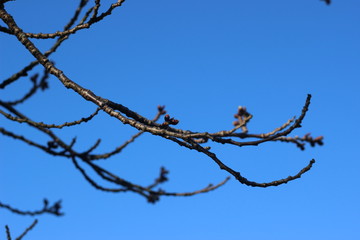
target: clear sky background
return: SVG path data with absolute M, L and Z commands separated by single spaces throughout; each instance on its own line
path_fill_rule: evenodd
M 155 115 L 157 104 L 166 105 L 167 112 L 181 121 L 178 127 L 195 131 L 218 131 L 232 128 L 233 115 L 239 105 L 246 106 L 254 116 L 248 127 L 251 133 L 262 133 L 271 131 L 295 115 L 299 115 L 308 93 L 313 95 L 311 106 L 302 128 L 294 131 L 292 136 L 310 133 L 315 137 L 323 134 L 326 145 L 301 151 L 289 143 L 266 143 L 258 147 L 212 146 L 222 160 L 251 180 L 262 182 L 283 178 L 296 173 L 312 159 L 317 159 L 313 169 L 299 179 L 284 185 L 264 189 L 245 186 L 233 179 L 216 191 L 191 197 L 163 197 L 155 206 L 136 194 L 115 194 L 100 192 L 89 185 L 68 159 L 52 157 L 27 145 L 4 136 L 0 136 L 0 200 L 21 209 L 35 210 L 42 207 L 42 199 L 46 197 L 52 202 L 63 199 L 64 217 L 55 217 L 50 215 L 38 216 L 39 223 L 28 235 L 26 239 L 158 239 L 278 239 L 360 239 L 359 121 L 360 85 L 360 2 L 356 0 L 341 1 L 336 0 L 329 6 L 318 0 L 289 1 L 189 0 L 180 1 L 158 0 L 128 0 L 109 17 L 87 30 L 83 30 L 71 36 L 51 58 L 68 77 L 99 95 L 120 103 L 150 118 Z M 169 181 L 161 187 L 169 191 L 192 191 L 221 181 L 229 175 L 219 169 L 211 159 L 150 134 L 145 134 L 117 156 L 105 161 L 101 165 L 136 183 L 148 185 L 158 176 L 159 167 L 164 166 L 170 170 Z M 75 120 L 91 113 L 96 107 L 62 86 L 58 80 L 51 76 L 50 89 L 36 96 L 18 108 L 34 120 L 55 123 Z M 16 0 L 6 3 L 7 9 L 25 32 L 54 32 L 62 29 L 77 6 L 77 1 Z M 77 136 L 77 150 L 85 150 L 99 138 L 104 139 L 97 152 L 108 151 L 128 139 L 136 131 L 101 112 L 92 122 L 76 127 L 56 131 L 68 141 Z M 34 59 L 12 35 L 0 34 L 0 75 L 2 81 Z M 5 239 L 5 223 L 9 226 L 15 238 L 33 221 L 33 217 L 20 217 L 0 208 L 0 239 Z M 0 125 L 41 142 L 49 141 L 46 137 L 22 124 L 10 123 L 1 116 Z M 1 98 L 7 100 L 17 99 L 31 86 L 28 78 L 24 78 L 0 93 Z M 44 52 L 55 40 L 33 40 Z M 38 66 L 31 74 L 42 71 Z M 104 1 L 104 8 L 111 1 Z

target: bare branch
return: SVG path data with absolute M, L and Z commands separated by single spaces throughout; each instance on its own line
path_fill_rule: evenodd
M 80 14 L 83 9 L 87 4 L 90 1 L 88 0 L 80 0 L 79 6 L 78 7 L 75 12 L 73 16 L 70 20 L 65 26 L 64 29 L 65 31 L 71 28 L 77 20 Z
M 7 240 L 11 240 L 12 238 L 11 237 L 10 230 L 7 224 L 5 227 L 6 230 Z
M 135 139 L 142 135 L 145 132 L 143 131 L 139 131 L 139 132 L 132 136 L 131 138 L 121 145 L 117 147 L 113 151 L 103 154 L 96 154 L 90 155 L 88 156 L 88 160 L 93 160 L 106 159 L 114 155 L 119 153 L 126 147 L 131 143 L 135 141 Z M 159 118 L 166 113 L 165 108 L 165 106 L 158 106 L 158 111 L 156 115 L 153 119 L 152 121 L 154 122 L 158 121 Z M 92 150 L 89 150 L 85 153 L 89 153 L 94 149 L 90 148 Z
M 0 89 L 3 89 L 8 85 L 14 82 L 20 78 L 20 77 L 27 76 L 29 71 L 30 71 L 36 66 L 40 63 L 37 60 L 30 63 L 18 72 L 14 74 L 9 78 L 4 80 L 0 85 Z M 79 6 L 70 20 L 64 27 L 64 31 L 68 30 L 76 21 L 77 20 L 79 15 L 88 2 L 88 0 L 80 0 L 80 2 Z M 55 52 L 62 42 L 64 42 L 70 36 L 66 35 L 65 36 L 59 37 L 55 43 L 49 50 L 44 53 L 45 56 L 48 57 L 54 52 Z M 81 25 L 86 19 L 89 13 L 86 13 L 82 21 L 79 21 Z M 14 34 L 9 28 L 8 31 L 12 34 Z
M 1 114 L 10 120 L 15 121 L 21 123 L 25 122 L 30 124 L 33 126 L 37 127 L 52 128 L 56 128 L 60 129 L 64 127 L 68 127 L 81 124 L 81 123 L 90 121 L 93 117 L 97 115 L 100 110 L 100 108 L 97 108 L 95 112 L 88 116 L 89 117 L 82 118 L 78 120 L 70 122 L 66 122 L 62 124 L 58 125 L 54 124 L 47 124 L 40 122 L 35 122 L 25 118 L 18 118 L 6 113 L 1 110 L 0 109 L 0 114 Z M 1 106 L 1 102 L 0 100 L 0 104 Z
M 12 34 L 12 33 L 8 28 L 1 26 L 0 27 L 0 31 L 8 34 Z
M 25 229 L 23 233 L 18 237 L 14 240 L 20 240 L 30 231 L 35 227 L 38 222 L 38 221 L 36 218 L 31 225 Z M 9 227 L 6 224 L 5 228 L 6 230 L 7 240 L 12 240 Z
M 228 138 L 226 139 L 222 138 L 218 138 L 219 134 L 208 134 L 215 137 L 216 138 L 212 138 L 213 141 L 221 143 L 227 143 L 238 146 L 256 146 L 262 143 L 271 141 L 279 137 L 288 135 L 289 134 L 295 129 L 301 127 L 301 123 L 305 116 L 308 109 L 310 102 L 311 96 L 312 95 L 308 94 L 306 101 L 301 113 L 300 117 L 295 120 L 293 125 L 291 125 L 288 129 L 283 131 L 284 132 L 279 132 L 273 135 L 268 136 L 270 134 L 266 134 L 264 135 L 269 137 L 267 137 L 260 140 L 255 141 L 241 142 L 235 141 L 232 139 Z M 238 136 L 242 138 L 244 138 L 244 134 L 238 134 L 234 133 L 230 135 L 230 137 L 234 137 Z M 224 137 L 224 134 L 219 136 Z M 282 127 L 278 128 L 282 130 Z
M 231 179 L 228 177 L 224 179 L 224 180 L 217 184 L 216 185 L 210 184 L 206 187 L 202 189 L 193 192 L 177 193 L 167 193 L 165 192 L 161 195 L 172 196 L 192 196 L 201 193 L 206 193 L 210 191 L 216 190 L 218 188 L 222 186 Z
M 105 188 L 101 187 L 94 182 L 76 162 L 77 161 L 73 159 L 74 164 L 76 164 L 76 168 L 78 168 L 90 184 L 99 189 L 103 191 L 113 192 L 128 191 L 132 191 L 138 193 L 143 196 L 146 197 L 149 202 L 154 203 L 159 200 L 160 196 L 192 196 L 197 194 L 209 192 L 214 190 L 222 186 L 230 179 L 229 177 L 224 180 L 218 184 L 214 185 L 210 184 L 206 187 L 197 191 L 181 193 L 170 193 L 160 189 L 157 191 L 150 190 L 156 185 L 161 182 L 158 181 L 156 184 L 153 184 L 146 188 L 136 184 L 134 184 L 121 178 L 91 162 L 85 161 L 88 165 L 92 167 L 99 176 L 105 180 L 112 183 L 123 186 L 125 188 L 117 189 L 113 189 Z M 162 174 L 164 174 L 166 171 L 163 170 Z
M 109 8 L 104 12 L 98 16 L 98 10 L 100 6 L 100 1 L 95 0 L 96 4 L 94 8 L 90 10 L 93 11 L 93 15 L 89 20 L 89 21 L 85 23 L 81 23 L 70 29 L 62 31 L 57 31 L 54 33 L 25 33 L 25 36 L 31 38 L 44 39 L 60 37 L 67 36 L 73 34 L 74 34 L 79 30 L 86 29 L 90 28 L 93 24 L 98 22 L 102 20 L 106 17 L 110 15 L 115 8 L 120 7 L 125 0 L 117 0 L 115 3 L 111 4 Z
M 9 101 L 5 103 L 9 105 L 13 105 L 13 106 L 24 102 L 34 95 L 37 91 L 39 88 L 44 91 L 45 90 L 49 87 L 48 86 L 47 80 L 49 76 L 49 73 L 45 71 L 42 77 L 39 82 L 37 80 L 39 75 L 37 74 L 33 75 L 30 79 L 33 85 L 29 92 L 25 94 L 22 98 L 19 99 L 14 101 Z
M 11 137 L 15 139 L 20 140 L 30 145 L 38 148 L 50 154 L 55 156 L 58 155 L 63 155 L 61 154 L 56 153 L 58 152 L 53 151 L 49 148 L 45 146 L 44 146 L 26 138 L 23 136 L 15 134 L 1 127 L 0 128 L 0 133 L 4 134 L 3 135 Z
M 85 179 L 95 188 L 102 191 L 111 192 L 124 192 L 129 190 L 125 188 L 115 189 L 106 188 L 99 185 L 87 175 L 86 171 L 82 168 L 80 166 L 77 162 L 75 158 L 73 157 L 72 156 L 72 161 L 76 169 L 78 169 Z
M 297 147 L 299 147 L 301 150 L 305 150 L 305 143 L 309 143 L 311 147 L 315 147 L 317 145 L 321 146 L 324 144 L 323 141 L 323 136 L 319 136 L 314 138 L 310 136 L 310 133 L 306 134 L 302 137 L 297 136 L 293 137 L 280 137 L 275 139 L 275 141 L 278 141 L 291 143 L 295 143 Z
M 169 172 L 168 170 L 163 167 L 160 168 L 160 173 L 159 177 L 155 179 L 154 183 L 153 183 L 146 188 L 148 189 L 152 189 L 158 185 L 167 181 L 168 181 L 168 179 L 167 175 Z
M 27 215 L 31 216 L 40 215 L 46 213 L 58 216 L 62 216 L 64 214 L 60 212 L 61 208 L 61 200 L 54 203 L 53 205 L 49 206 L 49 203 L 47 199 L 44 199 L 43 203 L 43 207 L 41 210 L 31 211 L 27 211 L 21 210 L 11 207 L 11 206 L 0 202 L 0 208 L 4 208 L 16 214 L 23 215 Z
M 266 183 L 260 183 L 252 181 L 250 181 L 244 177 L 238 172 L 234 170 L 226 165 L 221 161 L 219 160 L 215 154 L 195 143 L 193 143 L 193 149 L 194 149 L 205 154 L 215 161 L 221 169 L 226 171 L 230 173 L 232 175 L 241 183 L 249 186 L 256 187 L 263 187 L 263 188 L 271 186 L 276 186 L 287 183 L 290 181 L 294 180 L 301 177 L 301 175 L 310 170 L 315 161 L 313 158 L 310 162 L 310 163 L 295 175 L 294 176 L 290 176 L 286 178 Z
M 25 230 L 20 236 L 15 239 L 16 240 L 21 240 L 29 231 L 33 229 L 38 222 L 38 221 L 36 218 L 33 223 L 27 228 Z
M 307 142 L 310 146 L 323 145 L 323 137 L 313 138 L 308 134 L 303 137 L 287 137 L 294 130 L 300 127 L 310 105 L 311 95 L 308 95 L 299 117 L 290 119 L 279 127 L 267 133 L 255 134 L 249 134 L 248 124 L 252 117 L 245 107 L 240 106 L 234 116 L 236 120 L 232 129 L 219 131 L 211 133 L 186 130 L 173 127 L 179 124 L 180 120 L 165 112 L 164 107 L 159 105 L 157 115 L 151 120 L 121 104 L 95 94 L 92 90 L 82 87 L 75 81 L 67 77 L 48 57 L 71 35 L 82 29 L 90 28 L 94 24 L 101 21 L 112 13 L 114 9 L 121 6 L 124 0 L 117 0 L 104 11 L 100 13 L 101 0 L 94 0 L 94 5 L 87 10 L 81 20 L 76 24 L 80 15 L 89 1 L 81 0 L 73 16 L 65 26 L 63 31 L 58 31 L 54 33 L 26 33 L 19 27 L 13 18 L 5 9 L 3 4 L 6 0 L 0 1 L 0 17 L 8 27 L 0 27 L 0 31 L 16 36 L 17 40 L 33 55 L 36 60 L 0 84 L 0 88 L 4 88 L 23 76 L 27 75 L 38 63 L 44 67 L 44 76 L 40 82 L 37 81 L 38 75 L 34 75 L 31 79 L 33 86 L 25 95 L 16 101 L 4 102 L 0 100 L 0 106 L 8 111 L 0 110 L 1 114 L 11 121 L 24 123 L 48 136 L 50 140 L 45 144 L 40 144 L 0 127 L 0 132 L 5 135 L 24 142 L 54 156 L 60 156 L 71 159 L 75 167 L 90 185 L 99 190 L 109 192 L 134 192 L 146 198 L 149 202 L 153 203 L 159 200 L 161 196 L 190 196 L 211 191 L 223 185 L 230 179 L 229 177 L 216 185 L 211 184 L 202 189 L 191 192 L 178 193 L 174 192 L 167 192 L 159 188 L 155 190 L 159 185 L 167 181 L 169 171 L 161 167 L 160 174 L 153 183 L 146 186 L 139 185 L 122 178 L 116 174 L 96 164 L 93 160 L 106 159 L 119 153 L 126 147 L 145 132 L 155 135 L 174 142 L 179 145 L 206 155 L 222 169 L 234 176 L 240 183 L 254 187 L 265 187 L 281 185 L 299 178 L 306 172 L 310 170 L 315 161 L 313 160 L 296 174 L 283 179 L 262 183 L 249 180 L 233 169 L 226 165 L 211 151 L 209 146 L 203 146 L 209 142 L 234 145 L 238 147 L 247 146 L 255 146 L 267 142 L 286 142 L 294 144 L 303 150 Z M 59 125 L 33 121 L 17 110 L 14 105 L 24 102 L 34 95 L 37 90 L 48 87 L 46 80 L 49 74 L 55 76 L 65 87 L 74 91 L 85 100 L 93 103 L 98 107 L 96 111 L 88 117 L 76 121 L 63 123 Z M 97 140 L 88 150 L 80 152 L 75 149 L 76 137 L 68 144 L 48 128 L 61 128 L 67 126 L 74 126 L 91 120 L 101 110 L 125 124 L 134 128 L 139 131 L 125 142 L 109 152 L 98 154 L 91 154 L 100 145 L 101 139 Z M 43 54 L 29 38 L 45 39 L 50 38 L 57 38 L 55 44 Z M 96 178 L 107 183 L 115 184 L 115 188 L 107 188 L 99 184 Z M 156 123 L 162 115 L 165 115 L 162 123 Z M 57 212 L 60 205 L 51 209 Z M 46 200 L 44 209 L 48 209 Z M 87 173 L 90 168 L 91 174 Z M 329 5 L 330 1 L 325 0 Z

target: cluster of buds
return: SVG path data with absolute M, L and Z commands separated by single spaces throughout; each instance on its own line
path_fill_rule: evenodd
M 240 106 L 238 107 L 238 111 L 234 116 L 237 120 L 233 122 L 234 127 L 244 124 L 246 117 L 247 119 L 250 115 L 249 111 L 248 113 L 246 107 Z M 242 125 L 242 129 L 245 133 L 247 130 L 247 129 L 245 125 L 243 127 Z
M 315 138 L 314 138 L 309 134 L 311 133 L 308 133 L 304 135 L 303 140 L 306 141 L 310 143 L 310 146 L 314 147 L 317 144 L 321 146 L 324 144 L 323 141 L 323 136 L 319 136 Z
M 43 202 L 44 203 L 43 210 L 41 211 L 51 213 L 55 215 L 60 216 L 64 214 L 60 212 L 61 208 L 62 208 L 61 204 L 61 200 L 60 200 L 56 202 L 51 206 L 49 208 L 49 201 L 46 199 L 44 199 Z
M 158 108 L 158 112 L 162 115 L 166 114 L 166 110 L 163 109 L 165 109 L 165 105 L 160 106 L 162 105 L 158 105 L 157 110 Z
M 162 166 L 160 170 L 160 174 L 159 178 L 156 179 L 156 182 L 161 183 L 168 181 L 168 179 L 167 175 L 169 172 L 168 170 L 163 167 Z
M 162 124 L 163 127 L 166 127 L 170 125 L 177 125 L 179 122 L 179 120 L 172 118 L 171 118 L 169 114 L 166 114 L 164 117 L 165 122 L 163 123 Z

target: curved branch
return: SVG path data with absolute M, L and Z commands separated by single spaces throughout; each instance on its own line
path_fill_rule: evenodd
M 80 166 L 77 162 L 75 158 L 76 157 L 71 157 L 72 161 L 76 169 L 80 171 L 80 172 L 87 181 L 95 188 L 102 191 L 111 192 L 124 192 L 129 190 L 125 188 L 114 189 L 108 188 L 103 187 L 99 185 L 87 175 L 86 171 L 82 168 Z
M 48 84 L 47 80 L 49 77 L 49 73 L 46 71 L 44 71 L 44 73 L 39 82 L 37 80 L 39 75 L 37 74 L 36 74 L 31 77 L 30 76 L 30 81 L 31 81 L 33 85 L 31 89 L 21 98 L 17 100 L 13 101 L 9 101 L 5 103 L 13 106 L 24 102 L 34 95 L 40 87 L 43 91 L 47 88 L 48 88 Z
M 94 113 L 93 113 L 87 117 L 74 121 L 70 122 L 66 122 L 62 124 L 58 125 L 54 124 L 47 124 L 40 122 L 35 122 L 29 119 L 25 118 L 21 118 L 15 117 L 0 110 L 0 114 L 4 115 L 4 116 L 10 120 L 15 121 L 21 123 L 26 122 L 24 123 L 28 123 L 35 127 L 52 128 L 56 128 L 60 129 L 64 127 L 68 127 L 81 124 L 81 123 L 90 121 L 93 117 L 97 115 L 100 110 L 100 108 L 97 108 Z M 2 103 L 0 100 L 0 105 L 2 105 Z
M 292 176 L 288 176 L 287 178 L 276 180 L 271 182 L 263 183 L 258 183 L 253 181 L 249 181 L 249 180 L 241 176 L 239 172 L 236 172 L 234 176 L 238 180 L 242 183 L 253 187 L 261 187 L 265 188 L 271 186 L 277 186 L 283 184 L 285 184 L 289 182 L 299 178 L 305 173 L 310 170 L 315 161 L 316 160 L 312 159 L 307 166 L 300 170 L 296 175 Z
M 230 178 L 228 177 L 224 180 L 216 185 L 210 184 L 206 187 L 197 191 L 180 193 L 175 193 L 167 192 L 161 189 L 157 191 L 151 190 L 154 186 L 161 182 L 159 181 L 155 184 L 150 185 L 149 187 L 145 187 L 135 184 L 134 184 L 119 177 L 104 169 L 93 163 L 88 161 L 83 161 L 86 163 L 95 170 L 95 171 L 100 177 L 109 182 L 125 187 L 125 189 L 112 189 L 100 187 L 96 182 L 91 179 L 85 172 L 77 163 L 75 159 L 72 160 L 78 169 L 79 169 L 90 184 L 99 189 L 105 191 L 111 192 L 128 191 L 132 191 L 138 193 L 143 196 L 146 197 L 149 202 L 154 203 L 159 200 L 159 196 L 191 196 L 202 193 L 206 193 L 214 190 L 224 185 Z
M 290 176 L 286 178 L 265 183 L 260 183 L 252 181 L 250 181 L 246 178 L 241 175 L 240 172 L 238 172 L 234 170 L 226 165 L 219 159 L 218 159 L 216 155 L 208 150 L 202 147 L 198 144 L 197 143 L 193 143 L 193 149 L 194 149 L 205 154 L 215 161 L 220 168 L 220 169 L 224 170 L 228 172 L 232 175 L 241 183 L 249 186 L 256 187 L 261 187 L 265 188 L 271 186 L 277 186 L 279 185 L 288 183 L 288 182 L 296 179 L 301 177 L 304 173 L 310 170 L 315 161 L 314 159 L 311 160 L 308 165 L 301 170 L 295 175 L 294 176 Z

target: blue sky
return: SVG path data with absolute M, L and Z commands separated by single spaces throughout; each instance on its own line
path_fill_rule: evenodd
M 123 104 L 149 118 L 155 115 L 157 104 L 166 105 L 167 112 L 181 121 L 178 127 L 195 131 L 218 131 L 232 128 L 233 115 L 239 105 L 246 106 L 254 116 L 248 127 L 251 133 L 262 133 L 271 131 L 295 115 L 299 115 L 307 94 L 313 94 L 312 103 L 302 126 L 291 134 L 301 136 L 309 132 L 314 136 L 324 135 L 326 145 L 301 151 L 289 143 L 266 143 L 258 147 L 211 146 L 222 160 L 251 180 L 262 182 L 283 178 L 296 173 L 313 158 L 317 159 L 314 168 L 299 179 L 282 186 L 265 189 L 246 187 L 233 179 L 216 191 L 187 198 L 164 197 L 155 205 L 149 204 L 141 197 L 134 194 L 113 194 L 97 191 L 88 184 L 67 159 L 53 157 L 4 136 L 0 137 L 1 154 L 0 169 L 0 201 L 21 209 L 41 209 L 42 199 L 46 197 L 52 202 L 62 199 L 65 217 L 40 216 L 38 226 L 28 234 L 27 239 L 253 239 L 360 239 L 359 143 L 360 59 L 359 0 L 335 1 L 329 6 L 318 0 L 294 1 L 208 1 L 164 1 L 128 0 L 109 17 L 90 28 L 71 36 L 51 58 L 70 78 L 101 96 Z M 157 175 L 161 165 L 170 170 L 170 181 L 161 186 L 168 191 L 192 191 L 223 180 L 229 175 L 218 168 L 211 159 L 150 134 L 145 134 L 119 155 L 103 162 L 103 166 L 139 184 L 149 184 Z M 34 120 L 55 123 L 74 120 L 89 115 L 96 107 L 61 85 L 59 81 L 51 77 L 49 90 L 39 94 L 18 108 Z M 53 32 L 62 29 L 78 3 L 73 1 L 17 1 L 6 3 L 7 9 L 25 32 Z M 137 132 L 102 113 L 91 122 L 78 127 L 63 129 L 59 134 L 68 141 L 77 136 L 77 150 L 86 149 L 99 138 L 104 139 L 97 152 L 109 151 Z M 12 36 L 0 34 L 0 75 L 3 80 L 34 59 Z M 0 209 L 0 226 L 8 224 L 14 237 L 18 235 L 33 221 L 33 217 L 21 217 Z M 1 98 L 6 100 L 17 99 L 31 86 L 28 79 L 24 78 L 1 93 Z M 21 124 L 13 124 L 1 117 L 1 126 L 46 143 L 47 138 Z M 33 41 L 44 52 L 54 40 Z M 0 236 L 5 239 L 5 229 L 1 227 Z M 32 73 L 43 70 L 38 66 Z M 106 7 L 111 1 L 104 1 Z

